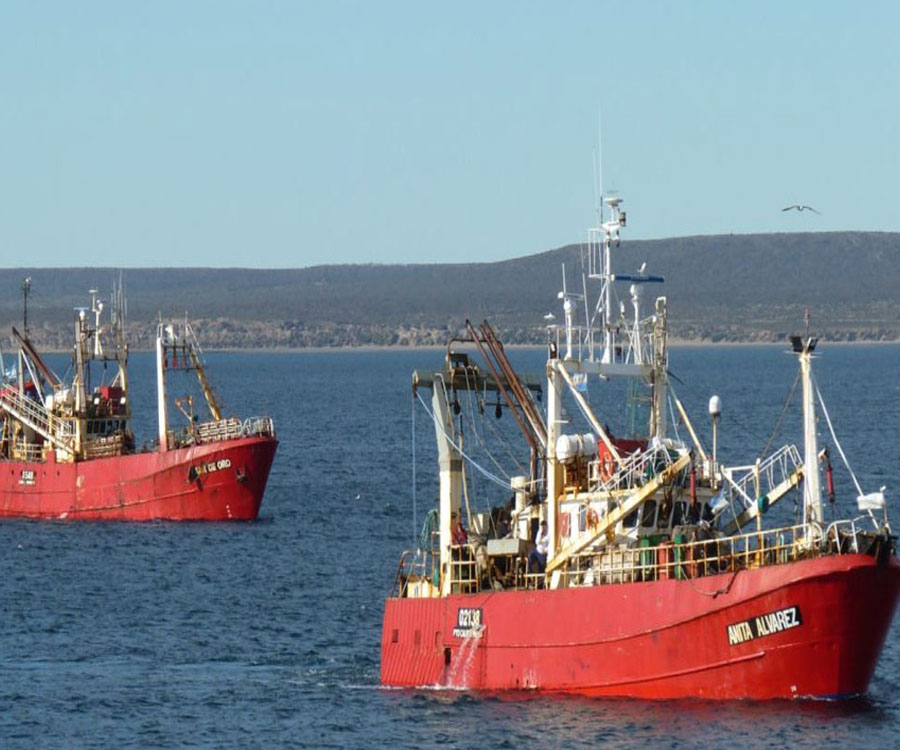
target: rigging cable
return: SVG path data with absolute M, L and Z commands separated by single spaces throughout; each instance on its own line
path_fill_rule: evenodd
M 470 480 L 464 462 L 461 466 L 461 480 L 466 512 L 466 525 L 470 530 L 472 527 L 472 516 L 469 498 L 469 481 L 472 485 L 471 490 L 472 495 L 476 494 L 475 478 L 473 474 Z M 458 418 L 458 423 L 459 445 L 464 445 L 464 416 L 461 409 Z M 456 396 L 458 403 L 458 392 Z M 476 433 L 476 444 L 477 442 L 477 431 Z
M 820 404 L 831 434 L 832 438 L 845 465 L 850 475 L 854 485 L 860 497 L 864 494 L 836 436 L 825 404 L 818 387 L 817 382 L 813 379 L 813 384 Z
M 524 466 L 514 453 L 511 447 L 510 443 L 497 426 L 492 420 L 486 417 L 483 411 L 481 417 L 482 424 L 489 427 L 494 437 L 505 449 L 510 459 L 517 467 L 520 472 L 524 471 Z M 492 461 L 502 474 L 509 478 L 510 474 L 494 457 L 486 446 L 485 449 Z
M 575 403 L 588 425 L 591 426 L 592 422 L 592 416 L 599 422 L 598 416 L 589 414 L 582 405 L 581 400 L 576 398 Z M 590 409 L 590 393 L 586 390 L 584 394 L 584 401 Z M 548 450 L 550 450 L 550 446 L 548 446 Z M 591 431 L 593 432 L 593 427 Z
M 491 481 L 507 490 L 509 486 L 507 481 L 505 481 L 481 466 L 462 450 L 447 433 L 443 425 L 436 421 L 434 415 L 420 395 L 417 392 L 416 396 L 423 407 L 438 427 L 443 435 L 458 453 L 464 458 L 477 470 L 490 481 Z
M 466 367 L 464 371 L 465 376 L 468 407 L 470 414 L 471 429 L 474 435 L 476 447 L 480 442 L 485 451 L 484 441 L 478 433 L 476 421 L 474 415 L 474 406 L 472 402 L 469 378 L 469 371 Z M 471 510 L 469 500 L 469 489 L 468 484 L 471 480 L 471 494 L 475 497 L 477 493 L 474 474 L 470 480 L 463 464 L 462 469 L 462 480 L 467 516 L 467 525 L 471 530 Z M 464 415 L 462 409 L 460 409 L 459 420 L 459 426 L 460 444 L 463 445 L 464 435 L 463 427 L 464 425 Z M 457 403 L 459 403 L 459 395 L 458 391 L 454 391 Z
M 771 445 L 778 433 L 785 415 L 791 404 L 798 383 L 800 379 L 800 372 L 798 368 L 790 393 L 781 413 L 771 434 L 767 441 L 763 450 L 760 455 L 766 456 Z
M 461 466 L 463 495 L 466 509 L 467 528 L 472 531 L 472 516 L 469 497 L 468 476 L 464 462 Z M 472 494 L 475 494 L 474 477 L 472 479 Z
M 502 474 L 508 479 L 509 475 L 506 470 L 498 461 L 490 450 L 483 437 L 478 432 L 476 428 L 476 420 L 472 400 L 478 398 L 477 391 L 471 388 L 469 381 L 469 374 L 467 370 L 465 374 L 466 380 L 467 392 L 475 395 L 468 398 L 473 429 L 476 439 L 481 448 L 497 469 Z M 518 463 L 507 442 L 502 436 L 494 427 L 490 420 L 485 418 L 485 411 L 484 407 L 486 400 L 486 389 L 485 391 L 485 402 L 482 403 L 480 410 L 482 426 L 486 425 L 490 425 L 499 442 L 504 446 L 514 462 Z M 499 391 L 497 397 L 499 401 Z M 457 401 L 459 397 L 457 393 Z
M 725 413 L 721 418 L 730 422 L 752 437 L 757 438 L 761 440 L 762 436 L 752 424 L 748 424 L 729 413 Z M 704 398 L 701 393 L 699 388 L 693 386 L 678 376 L 667 367 L 666 373 L 677 381 L 685 389 L 681 392 L 686 392 L 697 398 Z
M 671 392 L 667 394 L 667 404 L 669 411 L 670 418 L 675 434 L 676 439 L 681 442 L 680 435 L 678 429 L 678 421 L 675 414 L 673 400 Z

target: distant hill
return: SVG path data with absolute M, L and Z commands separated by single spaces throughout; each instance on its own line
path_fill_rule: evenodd
M 570 289 L 580 288 L 581 245 L 570 246 L 491 264 L 339 265 L 292 269 L 130 269 L 125 273 L 132 340 L 138 346 L 150 346 L 155 317 L 186 313 L 197 322 L 202 342 L 213 347 L 285 347 L 441 343 L 466 320 L 488 318 L 510 343 L 542 343 L 544 313 L 558 311 L 556 296 L 562 285 L 561 265 L 565 264 Z M 646 261 L 649 272 L 666 276 L 666 285 L 649 288 L 648 294 L 664 294 L 669 298 L 670 332 L 674 338 L 702 341 L 772 341 L 801 328 L 804 305 L 809 307 L 813 328 L 831 340 L 900 340 L 900 233 L 831 233 L 699 236 L 649 241 L 625 240 L 614 256 L 614 269 L 627 273 Z M 21 279 L 32 277 L 29 322 L 33 337 L 44 347 L 69 348 L 72 307 L 86 304 L 88 288 L 107 290 L 119 272 L 112 268 L 36 269 L 0 269 L 0 322 L 5 330 L 22 320 Z M 619 293 L 627 302 L 628 288 L 623 283 Z

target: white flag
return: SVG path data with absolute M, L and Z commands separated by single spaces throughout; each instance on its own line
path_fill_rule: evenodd
M 859 495 L 857 499 L 858 505 L 860 511 L 866 511 L 883 510 L 885 506 L 885 497 L 883 492 L 878 492 Z

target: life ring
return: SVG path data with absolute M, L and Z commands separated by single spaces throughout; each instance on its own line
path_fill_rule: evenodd
M 596 528 L 599 524 L 599 518 L 596 510 L 592 508 L 588 508 L 585 518 L 586 525 L 590 528 Z
M 605 453 L 600 463 L 600 476 L 602 481 L 607 482 L 613 477 L 615 468 L 611 454 Z

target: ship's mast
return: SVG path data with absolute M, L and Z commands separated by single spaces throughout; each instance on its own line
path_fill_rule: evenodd
M 76 308 L 75 325 L 75 374 L 73 380 L 73 387 L 75 398 L 74 406 L 75 422 L 75 441 L 74 450 L 76 455 L 81 456 L 84 443 L 86 405 L 87 401 L 85 381 L 85 360 L 84 356 L 86 308 Z
M 547 508 L 548 534 L 549 541 L 548 550 L 548 559 L 552 559 L 557 552 L 558 542 L 558 498 L 562 490 L 562 469 L 556 458 L 556 444 L 561 434 L 562 422 L 562 389 L 564 385 L 557 366 L 565 366 L 555 361 L 555 351 L 551 351 L 551 359 L 547 367 L 547 444 L 545 448 Z
M 654 314 L 647 318 L 641 318 L 641 286 L 646 283 L 662 283 L 664 278 L 645 274 L 646 264 L 641 265 L 635 273 L 615 274 L 612 267 L 612 248 L 619 245 L 621 229 L 626 226 L 626 213 L 621 209 L 622 199 L 617 196 L 606 196 L 598 209 L 598 226 L 589 230 L 586 271 L 583 275 L 583 295 L 571 294 L 566 287 L 565 268 L 563 275 L 563 289 L 558 295 L 564 306 L 564 349 L 560 351 L 559 333 L 555 345 L 551 343 L 547 371 L 546 511 L 550 544 L 548 559 L 554 558 L 559 546 L 559 525 L 557 517 L 563 481 L 563 468 L 557 456 L 557 443 L 563 435 L 564 424 L 562 400 L 567 392 L 589 423 L 594 434 L 616 466 L 623 466 L 624 460 L 600 418 L 594 413 L 585 395 L 587 379 L 593 375 L 606 379 L 616 377 L 633 378 L 650 385 L 653 391 L 649 429 L 650 438 L 664 440 L 667 432 L 667 363 L 666 300 L 660 296 L 656 301 Z M 633 322 L 626 324 L 624 304 L 621 312 L 615 309 L 614 284 L 617 280 L 630 282 Z M 593 315 L 586 315 L 586 325 L 582 332 L 575 327 L 575 303 L 573 298 L 580 298 Z M 595 305 L 588 300 L 587 279 L 600 282 L 600 289 Z M 603 350 L 598 359 L 594 355 L 594 344 L 598 339 Z
M 114 283 L 111 298 L 112 313 L 111 318 L 112 331 L 115 342 L 116 358 L 119 368 L 119 385 L 127 394 L 129 382 L 127 373 L 128 347 L 125 336 L 125 321 L 127 304 L 124 292 L 124 279 L 120 273 L 118 284 Z
M 443 381 L 436 379 L 433 385 L 432 404 L 438 452 L 439 476 L 440 561 L 441 565 L 441 595 L 446 596 L 451 592 L 451 568 L 452 520 L 454 513 L 460 513 L 462 490 L 462 458 L 454 442 L 455 436 L 454 426 Z
M 791 341 L 800 363 L 803 394 L 804 454 L 804 523 L 814 523 L 821 524 L 823 520 L 816 425 L 815 392 L 812 380 L 811 361 L 813 352 L 817 343 L 817 339 L 808 337 L 804 339 L 798 336 L 792 336 Z
M 603 232 L 602 259 L 603 266 L 601 296 L 601 302 L 604 313 L 604 349 L 601 362 L 608 364 L 615 360 L 615 328 L 612 324 L 613 317 L 612 302 L 612 284 L 614 280 L 611 265 L 611 245 L 614 240 L 618 246 L 620 240 L 620 228 L 625 226 L 625 213 L 620 211 L 621 198 L 617 196 L 609 196 L 604 201 L 610 210 L 610 219 L 600 225 Z
M 22 285 L 23 301 L 23 327 L 24 335 L 27 341 L 28 336 L 27 317 L 27 301 L 31 286 L 31 277 L 26 277 L 23 281 Z M 24 358 L 24 354 L 20 345 L 18 350 L 17 363 L 17 385 L 20 396 L 24 396 L 24 371 L 25 365 Z
M 667 429 L 667 402 L 668 398 L 667 361 L 667 318 L 666 297 L 659 297 L 656 301 L 656 306 L 653 326 L 654 334 L 653 338 L 654 346 L 652 378 L 652 409 L 650 431 L 650 436 L 660 440 L 666 437 Z
M 31 277 L 26 277 L 23 281 L 22 285 L 23 301 L 23 332 L 27 339 L 29 333 L 27 319 L 28 321 L 28 298 L 30 291 L 32 281 Z
M 157 386 L 159 451 L 165 453 L 168 449 L 168 433 L 165 377 L 166 355 L 163 338 L 171 333 L 171 326 L 167 332 L 166 327 L 160 320 L 157 331 L 156 346 Z
M 100 359 L 103 355 L 103 350 L 100 335 L 101 330 L 100 319 L 103 308 L 103 302 L 97 298 L 98 289 L 92 289 L 88 291 L 91 295 L 91 310 L 95 317 L 93 352 L 93 357 Z

